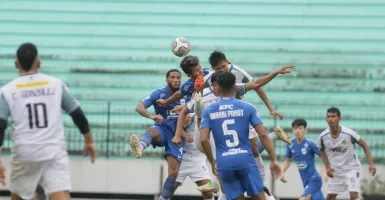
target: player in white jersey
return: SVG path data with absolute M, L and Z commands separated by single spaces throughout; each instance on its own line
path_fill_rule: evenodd
M 368 160 L 370 173 L 374 176 L 376 172 L 376 168 L 373 161 L 370 150 L 366 142 L 353 130 L 339 124 L 341 117 L 341 113 L 339 109 L 334 107 L 332 107 L 327 110 L 327 120 L 329 127 L 320 134 L 318 141 L 318 147 L 321 151 L 321 156 L 324 162 L 327 174 L 330 177 L 329 182 L 327 200 L 335 200 L 338 194 L 349 191 L 350 195 L 350 199 L 355 200 L 359 199 L 360 187 L 360 176 L 361 164 L 354 150 L 355 144 L 360 145 L 363 149 Z
M 74 122 L 79 128 L 85 139 L 84 148 L 85 155 L 91 152 L 91 162 L 93 163 L 96 158 L 96 150 L 87 120 L 77 101 L 72 97 L 67 88 L 61 80 L 54 77 L 38 73 L 40 66 L 40 61 L 36 46 L 30 43 L 26 43 L 21 45 L 17 51 L 17 58 L 15 64 L 19 71 L 20 76 L 1 88 L 0 97 L 0 126 L 1 144 L 2 144 L 8 117 L 11 116 L 13 131 L 11 138 L 13 143 L 10 179 L 10 184 L 11 196 L 13 200 L 26 199 L 32 199 L 38 184 L 42 186 L 46 194 L 53 200 L 65 200 L 70 199 L 69 192 L 71 189 L 71 185 L 69 163 L 64 134 L 64 124 L 62 118 L 62 109 L 71 115 Z M 5 172 L 0 170 L 0 182 L 5 183 Z M 5 168 L 1 162 L 0 169 Z
M 187 115 L 186 121 L 184 126 L 186 135 L 183 136 L 188 139 L 187 140 L 184 146 L 183 152 L 183 159 L 180 166 L 178 175 L 176 180 L 176 184 L 174 188 L 174 193 L 177 188 L 183 184 L 184 180 L 188 177 L 195 183 L 199 186 L 205 185 L 210 182 L 210 176 L 206 161 L 207 161 L 207 158 L 204 153 L 203 153 L 196 148 L 193 140 L 196 133 L 196 124 L 195 122 L 196 118 L 194 113 L 190 113 L 190 115 Z M 203 199 L 208 200 L 214 200 L 213 192 L 209 191 L 202 191 L 202 195 Z

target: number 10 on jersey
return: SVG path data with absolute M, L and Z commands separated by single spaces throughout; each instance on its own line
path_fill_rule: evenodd
M 28 115 L 29 125 L 30 129 L 36 128 L 47 128 L 48 124 L 47 117 L 47 113 L 46 104 L 44 103 L 37 103 L 33 104 L 27 104 L 26 106 L 28 110 Z M 39 120 L 39 117 L 42 117 L 43 121 L 44 122 L 40 122 Z

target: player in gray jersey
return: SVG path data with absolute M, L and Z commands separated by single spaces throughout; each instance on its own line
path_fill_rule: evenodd
M 96 158 L 96 150 L 89 126 L 88 122 L 78 102 L 70 93 L 68 89 L 60 79 L 37 72 L 40 67 L 40 61 L 36 46 L 30 43 L 26 43 L 21 45 L 17 51 L 17 59 L 15 63 L 20 75 L 0 89 L 0 145 L 2 146 L 5 131 L 7 127 L 7 121 L 8 117 L 12 117 L 12 125 L 13 131 L 11 135 L 12 143 L 12 154 L 10 180 L 11 197 L 13 200 L 32 199 L 35 195 L 35 190 L 38 184 L 42 186 L 46 194 L 53 200 L 70 200 L 69 192 L 71 188 L 69 161 L 66 146 L 64 131 L 64 125 L 62 117 L 62 109 L 70 115 L 84 137 L 84 155 L 91 153 L 91 162 L 93 163 Z M 5 179 L 4 164 L 0 162 L 0 182 L 5 185 Z
M 373 161 L 369 147 L 365 141 L 353 130 L 344 126 L 340 125 L 341 113 L 339 109 L 334 107 L 332 107 L 327 110 L 327 115 L 326 119 L 328 123 L 329 127 L 320 134 L 318 141 L 318 147 L 321 151 L 321 156 L 324 162 L 327 174 L 331 178 L 329 179 L 327 200 L 335 200 L 338 194 L 349 191 L 351 200 L 359 200 L 360 184 L 361 164 L 354 150 L 355 144 L 357 144 L 363 148 L 369 163 L 369 172 L 374 176 L 376 172 L 376 168 Z

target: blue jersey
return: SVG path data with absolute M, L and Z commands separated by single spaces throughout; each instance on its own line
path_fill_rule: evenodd
M 217 166 L 219 170 L 237 170 L 247 168 L 251 166 L 256 165 L 249 140 L 249 124 L 254 126 L 262 123 L 258 113 L 255 107 L 243 101 L 238 100 L 234 98 L 222 98 L 221 100 L 209 106 L 203 111 L 201 124 L 201 128 L 210 128 L 214 137 L 216 148 Z
M 159 125 L 165 128 L 175 134 L 176 129 L 176 125 L 178 117 L 178 113 L 172 112 L 171 111 L 174 107 L 181 104 L 181 103 L 184 104 L 184 98 L 179 101 L 174 102 L 165 107 L 161 107 L 157 105 L 156 101 L 159 99 L 167 99 L 173 95 L 172 93 L 169 93 L 167 84 L 164 86 L 153 91 L 150 95 L 143 99 L 143 101 L 142 101 L 146 107 L 147 108 L 151 106 L 151 105 L 154 106 L 155 112 L 158 116 L 158 114 L 162 116 L 164 120 L 163 119 L 163 123 Z M 156 121 L 155 124 L 157 124 Z
M 304 187 L 306 186 L 311 179 L 320 178 L 321 178 L 319 174 L 316 169 L 315 158 L 315 154 L 320 155 L 320 152 L 315 142 L 305 137 L 301 144 L 297 144 L 296 138 L 292 140 L 292 145 L 287 145 L 287 149 L 285 157 L 290 158 L 294 157 L 294 161 L 295 161 L 299 171 Z
M 190 99 L 191 100 L 193 92 L 194 92 L 194 81 L 192 79 L 188 79 L 188 80 L 181 84 L 180 89 L 179 91 L 181 95 L 185 97 L 187 103 Z M 207 68 L 202 69 L 202 70 L 205 76 L 210 73 L 211 70 L 210 70 Z

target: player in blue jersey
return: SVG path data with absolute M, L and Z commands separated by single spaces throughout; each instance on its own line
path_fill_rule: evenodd
M 295 137 L 292 141 L 292 145 L 287 145 L 286 155 L 285 156 L 286 158 L 283 167 L 283 173 L 280 179 L 283 182 L 287 182 L 284 173 L 289 168 L 292 157 L 297 165 L 304 187 L 304 191 L 299 199 L 302 200 L 325 200 L 321 190 L 322 184 L 322 179 L 320 175 L 316 169 L 315 159 L 315 155 L 320 156 L 320 151 L 314 141 L 305 137 L 306 132 L 307 122 L 303 119 L 297 119 L 292 122 L 293 134 L 294 132 Z
M 219 175 L 226 193 L 227 199 L 245 199 L 244 191 L 254 200 L 265 200 L 263 191 L 264 185 L 253 155 L 251 144 L 249 138 L 249 123 L 253 126 L 258 134 L 264 146 L 272 159 L 271 169 L 275 172 L 276 177 L 280 177 L 281 169 L 274 151 L 273 145 L 269 138 L 255 107 L 243 101 L 238 100 L 234 98 L 236 78 L 234 74 L 227 72 L 223 72 L 217 76 L 217 81 L 222 99 L 206 108 L 203 112 L 202 117 L 200 134 L 202 146 L 212 167 L 214 174 L 217 174 L 216 168 L 218 169 Z M 210 143 L 210 131 L 212 131 L 216 147 L 216 161 L 213 156 Z
M 178 114 L 171 111 L 175 106 L 185 103 L 182 101 L 177 101 L 165 107 L 160 107 L 156 104 L 156 100 L 161 99 L 166 99 L 173 95 L 179 88 L 181 81 L 181 73 L 176 69 L 170 69 L 166 75 L 166 81 L 167 85 L 155 90 L 147 97 L 136 107 L 136 111 L 142 116 L 155 121 L 155 125 L 147 129 L 140 139 L 134 133 L 130 138 L 130 145 L 136 158 L 140 158 L 142 156 L 143 150 L 151 144 L 155 147 L 165 147 L 165 158 L 168 164 L 168 176 L 165 181 L 160 199 L 166 199 L 171 198 L 178 173 L 179 168 L 182 158 L 184 141 L 179 147 L 173 144 L 170 140 L 174 137 L 178 115 Z M 151 114 L 146 109 L 153 105 L 155 109 L 155 115 Z
M 210 73 L 210 70 L 206 68 L 202 69 L 197 56 L 187 56 L 181 61 L 180 66 L 184 72 L 189 78 L 188 80 L 183 83 L 180 87 L 179 91 L 175 92 L 170 98 L 157 100 L 156 103 L 160 106 L 167 106 L 167 105 L 179 100 L 183 97 L 185 98 L 187 103 L 192 97 L 192 95 L 194 91 L 194 83 L 196 79 L 200 76 L 204 76 Z M 181 106 L 180 109 L 176 109 L 180 111 L 182 108 Z

